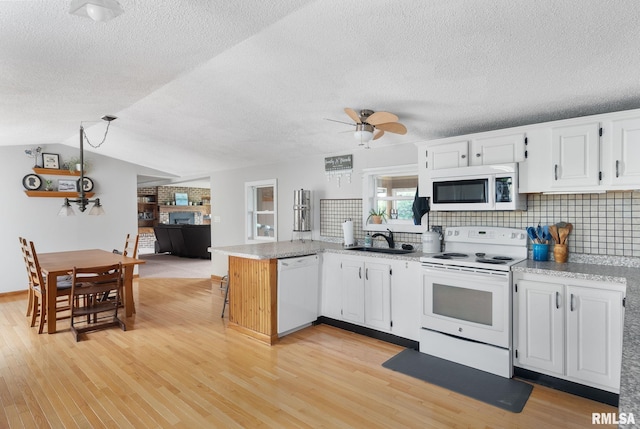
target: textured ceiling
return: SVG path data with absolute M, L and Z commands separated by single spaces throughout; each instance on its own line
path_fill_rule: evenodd
M 358 151 L 350 126 L 324 119 L 349 120 L 342 108 L 385 110 L 397 114 L 410 131 L 404 136 L 388 134 L 372 143 L 372 148 L 556 119 L 640 107 L 640 33 L 637 29 L 640 7 L 638 0 L 593 1 L 575 0 L 484 0 L 480 1 L 404 0 L 279 0 L 267 1 L 119 0 L 126 13 L 105 24 L 68 14 L 69 0 L 0 1 L 0 145 L 41 145 L 61 143 L 77 146 L 79 122 L 97 120 L 106 113 L 118 116 L 100 153 L 178 176 L 195 177 L 214 171 L 303 157 Z M 101 140 L 105 123 L 86 124 L 91 142 Z

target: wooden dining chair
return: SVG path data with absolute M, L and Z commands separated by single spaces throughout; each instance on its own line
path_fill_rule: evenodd
M 124 250 L 123 251 L 123 255 L 128 257 L 137 258 L 138 253 L 138 249 L 139 235 L 137 234 L 133 236 L 127 234 L 125 242 Z
M 123 272 L 122 263 L 112 265 L 83 268 L 74 267 L 72 275 L 71 298 L 71 331 L 78 342 L 82 333 L 100 330 L 119 325 L 122 330 L 126 331 L 126 323 L 118 317 L 118 310 L 123 288 Z M 104 296 L 113 296 L 115 299 L 103 299 Z
M 25 265 L 28 279 L 28 299 L 26 315 L 28 318 L 32 314 L 32 310 L 34 295 L 33 288 L 28 260 L 27 261 L 28 245 L 26 239 L 22 237 L 19 237 L 19 241 Z
M 29 242 L 28 247 L 25 240 L 24 244 L 25 260 L 28 268 L 29 280 L 29 286 L 32 294 L 31 301 L 31 327 L 35 326 L 36 320 L 39 316 L 38 334 L 42 333 L 47 317 L 47 293 L 55 293 L 57 302 L 56 313 L 56 318 L 64 318 L 64 316 L 59 316 L 59 313 L 70 309 L 68 298 L 71 292 L 72 280 L 64 280 L 59 278 L 55 288 L 49 288 L 43 275 L 39 264 L 36 250 L 33 242 Z

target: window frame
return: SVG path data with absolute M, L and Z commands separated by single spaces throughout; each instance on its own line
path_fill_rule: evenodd
M 277 179 L 268 179 L 259 181 L 245 182 L 245 211 L 246 215 L 245 224 L 245 244 L 251 244 L 269 242 L 278 242 L 277 225 L 278 225 L 277 216 Z M 257 189 L 273 188 L 273 210 L 256 210 L 257 206 Z M 260 236 L 257 232 L 257 220 L 259 215 L 265 215 L 273 214 L 273 236 Z
M 415 225 L 412 220 L 388 219 L 381 224 L 373 224 L 367 223 L 370 210 L 377 207 L 378 198 L 377 193 L 377 185 L 376 180 L 378 176 L 416 176 L 417 180 L 416 186 L 418 186 L 419 180 L 418 165 L 406 165 L 365 169 L 363 171 L 363 215 L 362 220 L 363 230 L 374 232 L 390 230 L 394 232 L 421 233 L 427 231 L 427 225 L 424 223 L 420 225 Z M 385 197 L 384 200 L 393 200 L 393 197 Z

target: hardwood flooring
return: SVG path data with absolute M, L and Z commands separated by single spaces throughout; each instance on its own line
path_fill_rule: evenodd
M 616 408 L 536 385 L 522 413 L 513 414 L 384 368 L 382 363 L 401 351 L 400 347 L 324 325 L 307 328 L 284 338 L 270 347 L 227 328 L 228 318 L 220 319 L 223 295 L 208 279 L 141 279 L 134 284 L 137 314 L 127 320 L 129 329 L 125 332 L 117 328 L 88 334 L 77 344 L 68 329 L 68 320 L 59 321 L 61 333 L 38 335 L 25 316 L 26 294 L 0 296 L 0 428 L 350 428 L 448 428 L 452 427 L 495 428 L 578 428 L 591 427 L 591 412 L 615 412 Z

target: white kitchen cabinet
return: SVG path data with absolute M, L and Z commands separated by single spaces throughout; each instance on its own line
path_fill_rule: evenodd
M 432 170 L 452 168 L 463 167 L 469 165 L 469 144 L 468 140 L 458 141 L 448 142 L 444 144 L 434 144 L 425 146 L 424 153 L 426 159 L 425 168 Z
M 636 188 L 640 186 L 640 117 L 622 120 L 612 121 L 609 128 L 610 132 L 607 139 L 609 141 L 610 151 L 605 158 L 605 164 L 603 169 L 611 172 L 605 175 L 606 183 L 615 186 L 631 186 Z
M 339 320 L 342 319 L 342 281 L 341 277 L 342 273 L 340 268 L 342 255 L 333 253 L 326 252 L 322 254 L 322 261 L 321 302 L 321 315 L 327 317 Z
M 622 344 L 623 312 L 623 293 L 615 290 L 598 289 L 567 285 L 566 289 L 567 303 L 567 365 L 566 370 L 567 376 L 576 381 L 586 380 L 597 385 L 619 388 L 620 380 Z
M 364 295 L 365 291 L 364 264 L 363 260 L 348 258 L 343 258 L 341 265 L 342 311 L 342 318 L 343 320 L 359 324 L 364 324 L 365 319 L 364 310 Z
M 364 321 L 366 326 L 382 331 L 389 332 L 391 323 L 391 296 L 390 265 L 383 263 L 366 262 L 364 268 L 364 275 L 365 279 L 364 288 Z
M 526 280 L 522 279 L 517 281 L 517 305 L 515 309 L 518 315 L 517 338 L 517 362 L 523 366 L 536 368 L 548 374 L 563 375 L 564 371 L 564 323 L 563 284 Z
M 520 162 L 525 160 L 525 133 L 514 133 L 516 134 L 500 135 L 471 139 L 471 143 L 470 160 L 469 165 L 482 165 L 499 164 Z
M 581 187 L 598 187 L 600 182 L 600 136 L 600 122 L 594 122 L 552 128 L 551 157 L 553 179 L 551 183 L 552 189 L 569 189 Z
M 622 349 L 623 303 L 626 287 L 620 284 L 590 281 L 524 273 L 514 273 L 516 289 L 514 296 L 515 350 L 515 366 L 524 368 L 615 393 L 619 392 Z
M 400 337 L 407 338 L 416 341 L 420 341 L 420 333 L 421 321 L 420 317 L 421 309 L 421 277 L 420 262 L 412 261 L 392 260 L 391 265 L 392 270 L 391 277 L 391 333 Z

